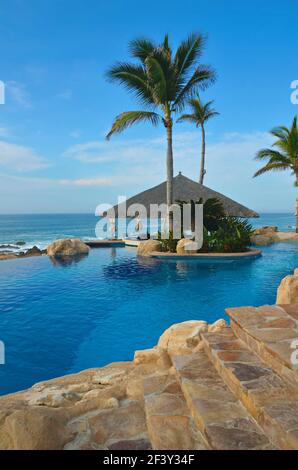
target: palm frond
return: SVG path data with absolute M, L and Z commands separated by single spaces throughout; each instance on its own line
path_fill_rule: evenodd
M 193 122 L 197 124 L 197 116 L 194 114 L 185 114 L 181 116 L 180 116 L 176 122 L 178 123 L 181 122 L 185 121 L 189 121 Z
M 282 163 L 269 163 L 263 167 L 256 172 L 254 172 L 256 173 L 252 176 L 255 177 L 259 176 L 267 172 L 272 171 L 288 170 L 289 168 L 290 167 L 286 164 Z
M 128 63 L 119 63 L 114 66 L 107 72 L 107 76 L 110 81 L 115 81 L 119 83 L 125 87 L 129 91 L 135 94 L 136 97 L 143 103 L 147 105 L 152 105 L 154 102 L 147 75 L 145 69 L 141 66 L 136 65 Z
M 168 100 L 167 91 L 167 79 L 165 73 L 166 65 L 164 68 L 161 62 L 155 55 L 151 55 L 147 57 L 145 62 L 149 79 L 151 83 L 151 87 L 154 100 L 157 104 L 164 103 Z
M 272 149 L 267 148 L 263 148 L 265 149 L 261 149 L 256 155 L 255 158 L 256 160 L 260 160 L 269 159 L 271 162 L 271 160 L 275 162 L 280 162 L 285 164 L 288 160 L 287 156 L 279 152 Z
M 171 57 L 172 52 L 170 47 L 169 44 L 169 36 L 167 33 L 164 38 L 163 44 L 162 45 L 162 49 Z
M 129 112 L 124 112 L 117 116 L 116 117 L 112 125 L 111 129 L 107 134 L 106 138 L 108 141 L 113 134 L 122 132 L 125 129 L 133 125 L 133 124 L 145 121 L 149 121 L 152 125 L 156 126 L 162 119 L 160 115 L 156 113 L 147 111 L 127 111 Z
M 276 127 L 272 129 L 271 129 L 270 133 L 275 137 L 276 137 L 281 140 L 286 140 L 289 133 L 289 131 L 286 127 L 282 126 L 278 126 L 280 127 Z
M 209 66 L 205 65 L 201 65 L 196 68 L 194 73 L 180 92 L 174 102 L 173 105 L 174 108 L 180 111 L 183 109 L 187 101 L 193 98 L 198 91 L 198 89 L 204 89 L 208 87 L 208 86 L 215 81 L 216 77 L 214 70 Z
M 129 50 L 132 57 L 140 59 L 143 63 L 144 63 L 146 59 L 152 52 L 157 46 L 151 41 L 149 39 L 143 38 L 138 38 L 131 41 L 130 40 L 129 46 Z
M 196 97 L 189 100 L 188 103 L 193 112 L 192 114 L 186 114 L 187 118 L 183 119 L 178 119 L 177 123 L 183 120 L 189 120 L 194 122 L 198 125 L 202 125 L 211 118 L 219 114 L 214 108 L 210 108 L 214 101 L 211 101 L 204 103 L 201 100 L 199 94 L 197 94 Z
M 192 33 L 181 43 L 177 50 L 174 58 L 174 62 L 178 73 L 178 77 L 183 79 L 188 72 L 191 67 L 195 64 L 197 60 L 202 54 L 206 41 L 206 36 L 199 33 Z

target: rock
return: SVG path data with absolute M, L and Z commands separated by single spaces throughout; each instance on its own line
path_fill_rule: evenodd
M 27 257 L 34 256 L 41 256 L 43 254 L 41 250 L 36 246 L 33 246 L 33 247 L 29 249 L 25 252 L 23 256 Z
M 158 343 L 158 348 L 164 349 L 170 356 L 185 354 L 191 354 L 198 345 L 200 341 L 200 333 L 207 331 L 207 323 L 204 321 L 197 320 L 193 320 L 173 325 L 164 332 L 161 336 Z
M 60 240 L 55 241 L 47 247 L 47 252 L 48 256 L 57 257 L 73 256 L 85 254 L 85 255 L 89 253 L 89 248 L 82 240 L 78 239 L 64 239 Z
M 276 303 L 279 304 L 298 304 L 298 275 L 294 274 L 296 275 L 289 275 L 282 279 L 277 291 L 277 296 Z M 295 272 L 295 274 L 297 270 L 296 268 Z
M 278 227 L 276 226 L 265 226 L 260 228 L 259 228 L 254 231 L 254 235 L 262 235 L 273 234 L 278 231 Z
M 189 239 L 182 238 L 182 239 L 178 241 L 176 249 L 177 254 L 182 254 L 180 255 L 187 254 L 193 254 L 197 253 L 197 244 L 193 241 Z
M 62 449 L 64 444 L 72 437 L 66 432 L 65 425 L 66 421 L 64 413 L 45 408 L 40 409 L 34 408 L 21 409 L 12 413 L 6 418 L 5 423 L 1 429 L 0 434 L 0 449 L 31 450 L 49 450 Z M 2 442 L 2 433 L 7 436 Z
M 10 253 L 6 252 L 4 253 L 0 253 L 0 260 L 16 259 L 17 257 L 17 255 L 13 253 Z
M 150 256 L 152 252 L 161 252 L 162 250 L 162 245 L 160 241 L 156 240 L 145 240 L 147 241 L 140 242 L 137 249 L 137 255 L 140 256 Z
M 160 353 L 158 349 L 157 348 L 153 348 L 151 349 L 150 349 L 135 351 L 134 358 L 134 364 L 138 365 L 139 364 L 144 364 L 153 362 L 157 362 L 157 361 L 160 357 Z
M 273 236 L 267 235 L 253 235 L 251 238 L 251 243 L 258 246 L 267 245 L 272 243 L 275 241 Z M 272 233 L 273 235 L 273 232 Z
M 220 319 L 216 321 L 213 324 L 208 326 L 208 333 L 212 333 L 219 332 L 223 329 L 227 327 L 227 324 L 225 320 L 224 319 Z

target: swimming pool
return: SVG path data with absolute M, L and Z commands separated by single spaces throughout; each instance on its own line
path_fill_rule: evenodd
M 66 264 L 53 264 L 47 256 L 17 260 L 0 261 L 0 339 L 5 343 L 6 363 L 0 366 L 0 394 L 8 393 L 23 389 L 39 381 L 78 371 L 85 368 L 101 366 L 112 361 L 132 359 L 135 350 L 154 346 L 162 332 L 173 323 L 191 319 L 204 319 L 211 322 L 224 316 L 224 308 L 230 306 L 271 304 L 275 302 L 276 289 L 282 277 L 290 273 L 298 264 L 298 243 L 280 243 L 263 248 L 263 257 L 221 264 L 200 263 L 186 260 L 169 262 L 156 259 L 137 259 L 135 248 L 104 248 L 91 250 L 88 257 Z

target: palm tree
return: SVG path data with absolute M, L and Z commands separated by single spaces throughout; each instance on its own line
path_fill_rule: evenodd
M 205 44 L 205 38 L 200 34 L 191 34 L 180 44 L 174 55 L 169 45 L 168 35 L 165 35 L 162 45 L 158 45 L 147 39 L 141 38 L 132 41 L 129 48 L 131 55 L 139 63 L 118 63 L 108 71 L 107 76 L 109 80 L 118 82 L 135 95 L 145 108 L 140 110 L 123 112 L 116 117 L 107 136 L 107 140 L 114 134 L 122 131 L 137 122 L 148 121 L 155 126 L 162 122 L 166 130 L 167 142 L 167 201 L 168 211 L 173 202 L 173 156 L 172 139 L 173 113 L 182 111 L 187 101 L 200 88 L 206 88 L 215 78 L 215 73 L 210 67 L 199 63 Z M 172 227 L 172 217 L 169 211 L 169 217 L 170 231 Z
M 254 177 L 258 176 L 270 171 L 289 170 L 291 171 L 295 178 L 294 186 L 298 186 L 298 139 L 297 116 L 295 116 L 293 120 L 292 126 L 288 128 L 284 126 L 277 127 L 271 130 L 271 134 L 278 139 L 271 146 L 277 148 L 277 150 L 268 148 L 260 150 L 257 154 L 255 158 L 262 161 L 268 159 L 267 163 L 254 174 Z M 296 231 L 298 234 L 298 199 L 296 199 Z
M 206 172 L 205 167 L 205 123 L 211 118 L 220 114 L 211 107 L 213 102 L 214 101 L 210 101 L 204 104 L 201 100 L 198 94 L 197 97 L 189 100 L 189 105 L 192 111 L 192 114 L 185 114 L 180 117 L 177 122 L 188 121 L 193 122 L 196 126 L 201 128 L 202 136 L 201 159 L 200 172 L 199 183 L 203 185 L 204 176 Z

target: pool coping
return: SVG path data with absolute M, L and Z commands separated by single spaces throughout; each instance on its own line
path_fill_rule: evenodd
M 168 253 L 157 252 L 153 252 L 148 255 L 151 257 L 161 259 L 173 258 L 182 259 L 180 258 L 197 259 L 215 259 L 217 258 L 222 259 L 222 258 L 226 259 L 233 258 L 233 259 L 238 258 L 256 257 L 261 255 L 263 251 L 256 249 L 258 250 L 250 250 L 246 252 L 230 253 L 194 253 L 190 254 L 184 253 L 182 254 L 166 252 Z

